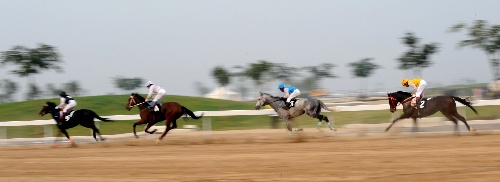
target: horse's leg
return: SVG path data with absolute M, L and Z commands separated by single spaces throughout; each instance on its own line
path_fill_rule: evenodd
M 160 142 L 160 140 L 162 140 L 168 132 L 170 129 L 171 131 L 170 123 L 171 125 L 171 121 L 172 120 L 168 119 L 166 121 L 166 126 L 165 130 L 162 134 L 157 140 L 157 144 L 161 143 Z
M 467 122 L 465 118 L 462 116 L 455 110 L 453 114 L 454 117 L 463 122 L 469 131 L 475 131 L 475 129 L 470 127 Z
M 288 130 L 291 131 L 292 131 L 292 129 L 291 124 L 289 118 L 285 118 L 285 122 Z
M 172 122 L 172 129 L 174 129 L 178 127 L 176 120 Z
M 94 125 L 93 127 L 92 125 L 93 134 L 94 138 L 98 143 L 99 141 L 96 136 L 96 133 L 101 141 L 102 141 L 106 140 L 101 136 L 99 129 Z
M 459 135 L 459 131 L 457 119 L 453 117 L 453 116 L 449 114 L 444 114 L 443 112 L 443 115 L 455 124 L 454 130 L 455 134 L 455 135 Z
M 413 125 L 412 132 L 418 132 L 418 129 L 417 118 L 413 118 Z
M 66 129 L 61 129 L 60 131 L 65 135 L 70 142 L 70 143 L 74 145 L 75 143 L 74 142 L 69 136 L 68 131 L 67 133 Z
M 153 123 L 148 123 L 144 131 L 147 133 L 152 134 L 154 134 L 157 130 L 158 129 L 154 129 L 154 130 L 150 132 L 151 131 L 148 131 L 150 127 L 151 127 L 155 124 Z
M 136 133 L 136 127 L 137 125 L 141 125 L 145 123 L 144 122 L 142 119 L 137 122 L 133 124 L 133 132 L 135 137 L 138 138 L 139 138 Z
M 393 120 L 389 126 L 385 129 L 385 133 L 386 132 L 398 121 L 402 119 L 409 118 L 411 117 L 414 111 L 414 109 L 407 109 L 409 110 L 405 110 L 407 111 L 405 112 L 399 117 Z

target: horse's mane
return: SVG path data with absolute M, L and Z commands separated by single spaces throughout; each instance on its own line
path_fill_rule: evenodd
M 136 97 L 140 100 L 142 101 L 140 102 L 145 101 L 145 98 L 140 95 L 141 94 L 135 93 L 133 93 L 130 95 Z
M 394 94 L 394 95 L 402 97 L 407 98 L 411 96 L 412 96 L 412 94 L 407 92 L 401 91 L 396 91 L 398 92 L 394 92 L 390 94 Z
M 271 94 L 263 92 L 260 93 L 263 95 L 267 95 L 273 98 L 279 98 L 279 97 L 271 95 Z
M 53 102 L 47 101 L 46 104 L 51 107 L 54 108 L 56 107 L 56 104 Z

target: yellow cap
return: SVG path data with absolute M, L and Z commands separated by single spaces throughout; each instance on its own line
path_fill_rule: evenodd
M 404 86 L 408 85 L 408 79 L 404 78 L 401 83 L 403 87 Z

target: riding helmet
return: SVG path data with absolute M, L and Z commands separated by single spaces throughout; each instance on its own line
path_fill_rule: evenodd
M 154 84 L 153 83 L 152 81 L 148 81 L 147 83 L 147 87 Z
M 278 88 L 280 89 L 284 89 L 285 85 L 282 83 L 280 84 L 279 84 Z
M 62 97 L 69 96 L 64 92 L 66 91 L 61 91 L 59 95 Z
M 406 78 L 404 78 L 401 83 L 403 85 L 401 86 L 406 86 L 408 83 L 408 79 Z

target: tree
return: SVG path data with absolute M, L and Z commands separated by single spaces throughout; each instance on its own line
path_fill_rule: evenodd
M 275 78 L 281 81 L 288 82 L 286 83 L 292 82 L 293 78 L 292 76 L 298 74 L 299 69 L 297 68 L 287 66 L 284 64 L 274 64 L 273 68 L 270 70 L 270 74 Z
M 361 78 L 366 78 L 370 76 L 376 69 L 380 68 L 380 66 L 371 62 L 372 58 L 364 58 L 357 62 L 353 62 L 348 64 L 352 69 L 352 72 L 353 76 Z M 362 81 L 361 83 L 361 89 L 362 87 Z
M 419 39 L 412 33 L 408 31 L 405 36 L 401 38 L 404 44 L 408 46 L 409 50 L 402 55 L 399 59 L 400 64 L 398 68 L 404 70 L 413 69 L 415 75 L 421 76 L 421 69 L 428 67 L 432 64 L 429 60 L 429 56 L 437 52 L 438 50 L 438 44 L 436 43 L 425 44 L 419 47 Z
M 31 76 L 39 73 L 44 70 L 48 70 L 52 69 L 61 72 L 62 70 L 58 64 L 61 62 L 60 57 L 55 48 L 49 45 L 39 44 L 37 48 L 30 49 L 26 47 L 20 46 L 14 46 L 11 50 L 3 52 L 2 51 L 1 60 L 2 65 L 9 64 L 13 64 L 19 67 L 16 69 L 11 71 L 12 74 L 16 74 L 20 77 L 28 77 L 28 82 L 29 88 L 32 89 L 34 84 L 36 88 L 34 77 Z M 32 99 L 36 96 L 32 97 L 28 96 L 28 100 Z
M 212 72 L 212 75 L 215 79 L 220 87 L 222 87 L 227 86 L 230 82 L 230 78 L 231 74 L 223 67 L 222 66 L 218 66 L 214 68 Z
M 261 88 L 263 83 L 262 82 L 262 78 L 263 76 L 271 71 L 274 65 L 274 64 L 264 60 L 261 60 L 257 62 L 259 63 L 251 63 L 244 73 L 245 75 L 253 80 L 258 88 Z
M 42 92 L 36 84 L 32 83 L 31 82 L 28 86 L 28 91 L 26 95 L 26 99 L 29 100 L 33 100 L 39 98 L 41 96 Z
M 71 81 L 69 82 L 64 84 L 64 88 L 63 86 L 65 92 L 69 93 L 74 96 L 76 96 L 80 95 L 83 91 L 83 90 L 80 85 L 78 81 Z
M 328 63 L 323 63 L 318 66 L 309 66 L 304 68 L 305 70 L 311 74 L 311 79 L 305 79 L 308 80 L 309 84 L 305 84 L 310 86 L 312 87 L 308 90 L 320 87 L 318 83 L 322 80 L 320 79 L 329 78 L 336 78 L 337 76 L 331 73 L 331 69 L 335 67 L 336 65 Z
M 116 87 L 121 89 L 122 90 L 126 91 L 130 91 L 135 89 L 141 87 L 141 84 L 144 83 L 143 79 L 136 77 L 138 78 L 128 78 L 118 77 L 113 79 L 113 81 Z
M 16 93 L 18 87 L 16 83 L 9 80 L 9 79 L 5 79 L 4 78 L 3 83 L 4 84 L 0 83 L 1 88 L 2 86 L 3 94 L 0 94 L 0 103 L 8 102 L 12 102 L 14 100 L 13 98 L 13 94 Z
M 485 20 L 476 20 L 473 24 L 468 27 L 466 23 L 459 23 L 455 25 L 450 28 L 450 32 L 458 32 L 464 29 L 468 29 L 468 35 L 470 39 L 464 40 L 459 42 L 458 44 L 460 47 L 464 47 L 469 46 L 475 48 L 481 49 L 486 53 L 489 60 L 493 80 L 500 79 L 500 25 L 488 25 L 488 22 Z

